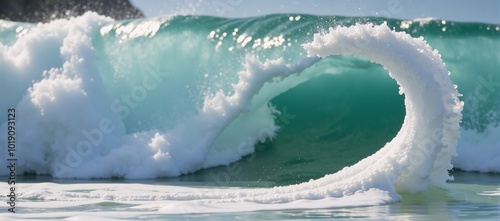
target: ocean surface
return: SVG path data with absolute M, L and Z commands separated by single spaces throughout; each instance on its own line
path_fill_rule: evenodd
M 322 219 L 453 220 L 500 220 L 500 31 L 499 24 L 465 23 L 431 19 L 401 20 L 366 17 L 317 16 L 301 14 L 282 14 L 248 18 L 224 18 L 197 16 L 177 16 L 118 21 L 89 12 L 79 17 L 36 24 L 0 21 L 0 129 L 1 157 L 0 178 L 1 220 L 33 219 L 66 220 L 263 220 Z M 15 187 L 15 214 L 8 211 L 10 187 Z M 15 185 L 8 182 L 12 175 L 11 162 L 15 162 Z

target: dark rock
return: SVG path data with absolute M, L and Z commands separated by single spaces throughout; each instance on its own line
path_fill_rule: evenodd
M 118 20 L 138 18 L 143 18 L 144 16 L 142 12 L 136 8 L 127 0 L 0 0 L 0 19 L 27 22 L 46 22 L 58 18 L 64 18 L 81 15 L 88 11 L 93 11 L 99 14 L 108 16 Z

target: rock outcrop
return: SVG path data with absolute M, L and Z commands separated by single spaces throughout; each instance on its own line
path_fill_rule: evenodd
M 128 0 L 0 0 L 0 19 L 25 22 L 46 22 L 58 18 L 63 18 L 81 15 L 88 11 L 93 11 L 113 18 L 117 20 L 140 18 L 144 17 L 143 13 L 132 5 Z

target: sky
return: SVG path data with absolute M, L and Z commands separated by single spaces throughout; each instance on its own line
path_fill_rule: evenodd
M 378 16 L 392 18 L 408 19 L 423 18 L 433 18 L 457 21 L 491 23 L 496 24 L 500 24 L 500 0 L 382 0 L 130 0 L 133 4 L 144 12 L 147 17 L 153 17 L 167 15 L 208 15 L 222 17 L 250 17 L 268 14 L 283 13 L 300 13 L 322 15 L 365 16 Z

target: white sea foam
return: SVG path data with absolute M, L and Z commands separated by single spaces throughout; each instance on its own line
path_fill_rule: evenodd
M 269 92 L 268 87 L 278 87 L 318 61 L 321 57 L 349 54 L 365 57 L 384 66 L 400 86 L 400 92 L 405 94 L 406 117 L 401 129 L 395 138 L 376 153 L 336 173 L 301 184 L 267 189 L 204 189 L 161 187 L 146 187 L 159 190 L 144 193 L 130 185 L 115 188 L 108 186 L 102 191 L 99 186 L 85 185 L 81 188 L 95 189 L 89 192 L 64 191 L 66 185 L 44 184 L 32 184 L 19 190 L 20 199 L 60 200 L 66 202 L 91 200 L 130 201 L 159 201 L 142 205 L 137 209 L 152 209 L 167 213 L 191 213 L 191 209 L 179 212 L 178 208 L 195 208 L 196 212 L 211 212 L 242 211 L 293 208 L 320 208 L 327 207 L 383 204 L 400 200 L 396 190 L 414 193 L 425 190 L 429 184 L 445 186 L 459 134 L 459 124 L 463 104 L 458 99 L 459 95 L 437 51 L 433 50 L 422 38 L 413 38 L 405 33 L 391 31 L 387 24 L 331 28 L 326 34 L 315 34 L 313 42 L 303 45 L 310 56 L 295 63 L 288 63 L 281 59 L 261 61 L 255 57 L 247 57 L 242 71 L 238 73 L 238 82 L 232 85 L 231 91 L 221 91 L 204 99 L 202 107 L 192 114 L 184 116 L 184 121 L 166 129 L 154 129 L 130 133 L 126 132 L 120 114 L 109 109 L 112 100 L 93 63 L 94 55 L 90 36 L 100 32 L 95 28 L 110 21 L 90 13 L 74 20 L 60 21 L 62 28 L 55 30 L 54 44 L 59 46 L 61 55 L 48 67 L 61 67 L 47 72 L 24 93 L 17 90 L 23 97 L 16 106 L 19 115 L 18 126 L 26 130 L 19 134 L 19 171 L 35 171 L 59 177 L 72 177 L 81 178 L 118 176 L 128 178 L 151 178 L 161 176 L 175 176 L 195 171 L 203 167 L 225 164 L 253 151 L 253 149 L 236 149 L 229 147 L 212 150 L 213 144 L 237 144 L 246 141 L 252 146 L 257 142 L 274 137 L 277 128 L 274 123 L 273 110 L 265 102 L 277 94 Z M 21 56 L 13 60 L 29 65 L 35 51 L 15 53 L 16 49 L 27 43 L 18 42 L 2 51 L 4 57 Z M 235 124 L 246 125 L 234 136 L 229 129 Z M 14 69 L 23 66 L 15 63 L 7 67 Z M 234 139 L 227 142 L 218 141 L 221 137 Z M 32 41 L 36 38 L 37 32 L 33 32 Z M 0 137 L 0 142 L 5 142 L 6 137 Z M 247 140 L 249 134 L 256 139 Z M 66 22 L 75 23 L 68 27 Z
M 453 159 L 453 163 L 455 167 L 466 171 L 493 172 L 500 173 L 500 135 L 500 127 L 488 127 L 485 131 L 480 133 L 473 130 L 462 130 L 460 139 L 457 146 L 457 152 L 460 154 Z

